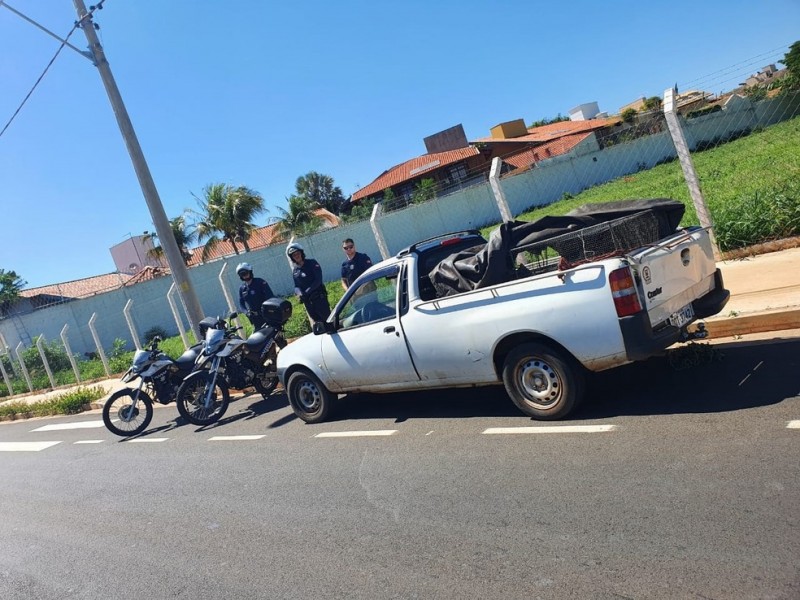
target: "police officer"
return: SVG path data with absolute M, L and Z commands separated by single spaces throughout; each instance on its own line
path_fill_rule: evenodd
M 331 312 L 327 296 L 327 291 L 323 283 L 321 267 L 317 261 L 311 258 L 306 258 L 303 247 L 299 243 L 293 242 L 287 246 L 286 253 L 294 265 L 293 272 L 293 278 L 295 286 L 295 293 L 306 308 L 308 315 L 314 322 L 325 321 Z
M 264 326 L 265 320 L 261 313 L 261 305 L 265 300 L 275 297 L 268 283 L 263 278 L 254 278 L 252 266 L 246 262 L 242 262 L 236 267 L 236 271 L 239 277 L 243 282 L 239 289 L 239 303 L 242 310 L 246 312 L 247 316 L 256 331 Z
M 343 289 L 347 290 L 358 277 L 370 267 L 372 266 L 372 262 L 368 255 L 356 251 L 353 239 L 348 238 L 343 241 L 343 249 L 347 258 L 342 264 L 341 271 L 341 280 Z

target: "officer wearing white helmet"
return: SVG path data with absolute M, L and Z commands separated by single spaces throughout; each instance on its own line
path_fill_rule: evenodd
M 330 314 L 331 310 L 327 295 L 327 291 L 323 283 L 321 267 L 317 261 L 311 258 L 306 258 L 303 247 L 299 243 L 293 242 L 287 246 L 286 253 L 294 265 L 293 276 L 295 287 L 295 293 L 300 301 L 305 305 L 309 317 L 314 321 L 325 321 Z
M 236 266 L 236 271 L 239 277 L 243 282 L 239 289 L 239 303 L 241 308 L 247 315 L 255 330 L 261 329 L 264 325 L 265 320 L 261 314 L 261 305 L 265 300 L 275 297 L 269 285 L 264 279 L 253 277 L 253 267 L 248 262 L 243 262 Z

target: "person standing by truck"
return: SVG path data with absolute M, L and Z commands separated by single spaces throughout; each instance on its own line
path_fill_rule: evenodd
M 356 251 L 355 244 L 352 238 L 348 238 L 343 241 L 343 250 L 348 258 L 342 263 L 341 272 L 341 281 L 343 289 L 346 291 L 358 277 L 370 267 L 372 266 L 372 262 L 368 255 Z
M 295 286 L 295 292 L 300 302 L 304 304 L 309 317 L 315 322 L 325 321 L 330 314 L 331 310 L 327 295 L 327 291 L 323 283 L 321 266 L 314 258 L 306 258 L 303 247 L 299 243 L 293 242 L 287 246 L 286 253 L 294 265 L 293 272 L 293 278 Z
M 255 331 L 261 329 L 264 325 L 265 321 L 261 313 L 261 307 L 263 302 L 275 296 L 265 279 L 254 277 L 252 266 L 248 262 L 243 262 L 236 266 L 236 271 L 242 283 L 239 289 L 239 304 L 241 308 L 245 312 Z

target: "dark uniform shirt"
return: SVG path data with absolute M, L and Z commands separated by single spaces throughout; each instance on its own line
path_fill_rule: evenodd
M 242 310 L 248 312 L 248 316 L 255 329 L 259 329 L 263 324 L 264 320 L 261 314 L 261 305 L 265 300 L 275 297 L 269 285 L 264 279 L 253 277 L 249 284 L 243 282 L 239 289 L 239 303 Z
M 352 259 L 345 260 L 342 264 L 341 273 L 341 278 L 346 281 L 348 287 L 364 272 L 373 265 L 371 259 L 365 253 L 356 252 Z
M 295 265 L 293 271 L 294 286 L 299 289 L 301 294 L 301 300 L 305 305 L 307 312 L 313 321 L 324 321 L 329 315 L 331 311 L 327 296 L 327 290 L 323 284 L 321 267 L 317 261 L 306 257 L 302 266 Z

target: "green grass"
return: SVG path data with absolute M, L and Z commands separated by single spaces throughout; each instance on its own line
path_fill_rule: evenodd
M 75 414 L 83 411 L 88 404 L 105 396 L 107 392 L 100 386 L 82 387 L 57 395 L 50 399 L 30 404 L 22 401 L 9 401 L 0 403 L 0 418 L 15 418 L 35 416 L 44 416 L 62 414 Z
M 692 157 L 706 203 L 715 225 L 714 229 L 720 249 L 724 251 L 800 234 L 800 116 L 709 150 L 693 153 Z M 687 206 L 682 225 L 699 224 L 679 162 L 675 160 L 589 189 L 574 197 L 528 211 L 518 216 L 519 220 L 532 221 L 548 215 L 563 215 L 583 204 L 638 198 L 668 197 L 682 202 Z M 482 228 L 484 236 L 488 235 L 497 225 Z

